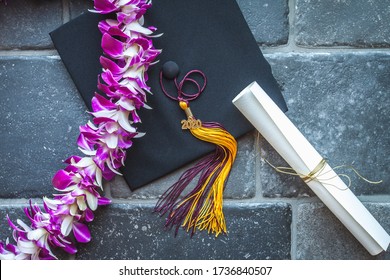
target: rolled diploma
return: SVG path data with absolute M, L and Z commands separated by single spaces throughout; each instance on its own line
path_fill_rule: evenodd
M 234 98 L 232 102 L 284 159 L 298 174 L 308 174 L 316 168 L 323 158 L 320 155 L 308 141 L 257 83 L 253 82 Z M 390 241 L 390 236 L 364 206 L 328 164 L 325 164 L 324 168 L 316 179 L 306 182 L 307 184 L 322 201 L 347 228 L 368 251 L 372 255 L 376 255 L 388 248 Z

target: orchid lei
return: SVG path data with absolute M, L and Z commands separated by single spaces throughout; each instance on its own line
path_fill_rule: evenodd
M 111 201 L 107 198 L 101 196 L 99 191 L 103 190 L 103 179 L 110 180 L 117 174 L 120 167 L 124 165 L 126 154 L 125 150 L 132 146 L 132 139 L 143 135 L 132 125 L 141 122 L 137 112 L 141 107 L 149 108 L 146 104 L 146 93 L 150 93 L 150 89 L 146 83 L 148 78 L 147 71 L 161 51 L 154 48 L 151 39 L 156 28 L 152 27 L 144 27 L 143 16 L 151 5 L 151 0 L 94 0 L 94 12 L 102 14 L 116 13 L 116 19 L 109 19 L 101 21 L 98 26 L 103 35 L 101 44 L 104 54 L 100 59 L 103 70 L 98 79 L 98 89 L 107 95 L 108 99 L 97 93 L 92 100 L 92 111 L 93 121 L 81 126 L 77 143 L 84 156 L 72 156 L 65 160 L 67 167 L 57 172 L 52 179 L 53 186 L 59 193 L 53 195 L 53 198 L 43 197 L 43 210 L 36 204 L 31 204 L 23 210 L 31 225 L 17 219 L 15 224 L 7 215 L 8 222 L 13 231 L 13 238 L 17 244 L 10 243 L 8 237 L 5 243 L 0 241 L 0 259 L 58 259 L 51 249 L 61 248 L 68 253 L 73 254 L 77 252 L 75 242 L 87 243 L 92 239 L 87 224 L 95 218 L 93 213 L 99 205 L 108 205 Z

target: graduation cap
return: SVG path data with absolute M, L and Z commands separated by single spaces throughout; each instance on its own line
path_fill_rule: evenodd
M 183 117 L 183 111 L 163 94 L 159 78 L 161 67 L 168 61 L 173 61 L 180 67 L 179 80 L 190 70 L 196 69 L 202 71 L 207 79 L 207 86 L 199 97 L 191 103 L 192 110 L 201 120 L 220 122 L 236 139 L 254 129 L 253 127 L 232 104 L 231 100 L 244 88 L 253 81 L 257 81 L 283 111 L 287 111 L 287 107 L 269 66 L 262 54 L 235 0 L 196 0 L 191 1 L 173 0 L 155 1 L 145 16 L 145 26 L 155 26 L 163 36 L 153 39 L 154 46 L 162 51 L 158 58 L 160 62 L 148 70 L 148 83 L 154 95 L 148 96 L 148 104 L 153 110 L 142 109 L 138 111 L 142 123 L 138 125 L 138 131 L 146 132 L 145 136 L 137 140 L 128 151 L 125 166 L 120 170 L 132 191 L 214 151 L 215 146 L 198 140 L 181 129 L 180 121 Z M 91 100 L 97 90 L 97 76 L 103 71 L 98 58 L 102 55 L 101 41 L 102 35 L 98 29 L 98 22 L 108 16 L 91 13 L 86 13 L 65 24 L 50 34 L 59 54 L 88 108 L 91 109 Z M 173 90 L 168 81 L 167 90 Z

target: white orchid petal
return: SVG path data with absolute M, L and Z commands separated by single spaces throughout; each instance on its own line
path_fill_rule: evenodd
M 125 7 L 122 7 L 122 11 L 127 8 L 132 8 L 135 6 L 133 5 L 125 5 L 129 3 L 129 1 L 127 0 L 119 0 L 117 3 L 117 4 L 119 7 L 123 6 Z
M 141 68 L 136 69 L 133 67 L 131 68 L 130 68 L 124 73 L 123 77 L 126 78 L 131 78 L 135 79 L 138 78 L 142 80 L 143 80 L 144 74 L 144 67 L 139 67 Z
M 103 187 L 102 182 L 102 172 L 100 168 L 97 168 L 96 171 L 96 184 L 101 188 Z
M 108 118 L 113 120 L 117 120 L 117 115 L 116 117 L 117 110 L 101 110 L 103 111 L 93 112 L 92 115 L 98 118 L 102 117 L 103 118 Z
M 79 147 L 79 150 L 83 153 L 88 156 L 95 156 L 97 151 L 96 150 L 92 151 L 86 150 Z
M 118 117 L 118 122 L 122 128 L 131 133 L 137 132 L 136 131 L 136 129 L 130 125 L 128 118 L 129 114 L 129 112 L 119 112 Z
M 57 190 L 61 192 L 68 192 L 72 191 L 78 187 L 77 185 L 71 185 L 64 189 L 60 189 L 54 188 Z
M 21 253 L 15 256 L 15 260 L 29 260 L 30 258 L 30 254 Z
M 98 128 L 89 120 L 87 123 L 87 125 L 93 129 L 93 130 L 97 130 Z
M 43 197 L 43 200 L 46 205 L 49 209 L 56 210 L 58 205 L 62 203 L 58 200 L 52 199 L 46 198 L 48 197 Z
M 34 254 L 38 249 L 38 247 L 31 241 L 26 241 L 18 240 L 17 245 L 18 249 L 23 253 L 28 254 Z
M 128 99 L 125 100 L 121 99 L 120 99 L 116 104 L 120 106 L 128 111 L 132 111 L 136 109 L 133 103 L 134 102 Z
M 72 229 L 73 217 L 74 216 L 66 216 L 63 220 L 61 226 L 61 232 L 64 236 L 68 236 L 70 233 Z
M 107 163 L 107 165 L 111 171 L 118 175 L 122 175 L 121 176 L 123 175 L 115 169 L 113 167 L 110 161 L 105 162 Z
M 138 21 L 141 25 L 144 25 L 144 16 L 141 16 Z
M 118 135 L 112 134 L 107 134 L 104 139 L 107 145 L 110 149 L 116 149 L 118 145 Z
M 136 22 L 133 22 L 128 25 L 127 24 L 127 29 L 129 29 L 133 31 L 147 35 L 150 35 L 154 32 L 149 29 L 142 26 L 139 22 L 135 21 Z
M 57 236 L 57 237 L 61 242 L 62 243 L 69 244 L 73 243 L 71 241 L 66 239 L 60 235 Z
M 29 240 L 33 240 L 37 241 L 38 240 L 43 236 L 47 234 L 47 231 L 46 230 L 42 228 L 38 228 L 38 229 L 33 230 L 29 232 L 28 231 L 27 237 Z
M 147 134 L 143 132 L 139 132 L 133 137 L 136 138 L 140 138 L 144 136 L 145 135 Z
M 149 91 L 151 90 L 145 89 L 145 91 L 151 95 L 154 95 L 153 92 Z
M 21 220 L 19 219 L 17 219 L 17 224 L 21 226 L 25 231 L 31 231 L 32 229 L 26 224 Z
M 77 204 L 72 204 L 69 209 L 71 215 L 73 216 L 77 215 L 78 209 L 78 208 Z
M 78 196 L 76 202 L 77 200 L 77 204 L 80 210 L 81 211 L 85 211 L 87 209 L 87 205 L 85 201 L 85 198 L 82 196 Z
M 98 201 L 97 197 L 90 193 L 91 192 L 86 192 L 86 197 L 89 208 L 93 211 L 95 211 L 96 210 L 98 205 Z
M 40 260 L 39 257 L 39 252 L 38 251 L 36 252 L 35 253 L 31 255 L 31 260 Z
M 165 33 L 161 33 L 153 35 L 148 35 L 148 38 L 158 38 L 163 36 L 164 34 Z M 157 61 L 150 63 L 150 65 L 153 65 L 159 62 L 160 61 Z M 160 51 L 161 53 L 161 50 L 157 50 Z
M 92 159 L 93 158 L 87 157 L 83 157 L 79 162 L 74 164 L 75 167 L 83 168 L 88 166 L 94 163 Z
M 52 255 L 51 249 L 50 251 L 50 247 L 48 243 L 48 234 L 45 234 L 41 236 L 39 240 L 37 240 L 38 242 L 38 244 L 44 244 L 44 248 L 46 248 Z
M 110 26 L 114 26 L 118 25 L 118 21 L 113 19 L 106 19 L 106 21 Z
M 4 253 L 0 254 L 0 260 L 16 260 L 16 255 L 12 253 Z
M 123 53 L 124 56 L 127 57 L 133 57 L 138 54 L 139 47 L 138 46 L 138 45 L 132 45 L 128 47 Z
M 151 110 L 152 109 L 154 109 L 145 103 L 143 104 L 143 108 Z
M 108 122 L 105 127 L 106 127 L 107 132 L 109 133 L 113 133 L 119 129 L 119 127 L 118 123 L 114 122 Z

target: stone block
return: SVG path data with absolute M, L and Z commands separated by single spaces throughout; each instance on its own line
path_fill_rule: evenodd
M 50 38 L 49 33 L 54 30 L 62 24 L 62 19 L 63 13 L 61 0 L 48 0 L 42 1 L 20 0 L 14 0 L 5 2 L 8 4 L 0 3 L 0 35 L 1 33 L 0 49 L 41 49 L 54 48 Z
M 144 203 L 139 205 L 115 204 L 100 210 L 90 228 L 93 235 L 92 241 L 88 244 L 79 245 L 79 252 L 75 259 L 140 259 L 144 260 L 153 259 L 253 259 L 290 259 L 290 238 L 291 210 L 289 205 L 284 203 L 250 204 L 230 204 L 224 208 L 228 230 L 228 234 L 216 237 L 205 232 L 196 232 L 192 238 L 183 229 L 179 229 L 179 234 L 174 238 L 174 230 L 168 231 L 163 227 L 164 219 L 157 216 L 153 211 L 153 206 Z
M 259 44 L 271 46 L 287 44 L 289 33 L 289 26 L 288 19 L 289 9 L 287 0 L 276 0 L 272 1 L 262 0 L 237 0 L 237 1 L 248 24 L 256 40 Z
M 41 57 L 16 58 L 4 57 L 0 59 L 0 109 L 0 132 L 1 136 L 0 143 L 0 198 L 20 198 L 41 197 L 55 192 L 50 181 L 55 173 L 66 166 L 62 161 L 74 154 L 81 155 L 76 142 L 79 132 L 79 126 L 85 124 L 90 117 L 86 114 L 86 108 L 74 85 L 61 61 L 56 59 Z
M 316 1 L 306 0 L 296 0 L 296 16 L 295 20 L 296 44 L 303 46 L 334 46 L 371 47 L 390 47 L 390 28 L 388 22 L 390 15 L 390 3 L 387 1 L 345 0 L 320 0 Z
M 93 9 L 94 6 L 93 1 L 77 0 L 70 0 L 70 18 L 73 19 L 82 14 L 83 13 L 88 13 L 89 8 L 90 9 Z
M 365 259 L 390 259 L 390 251 L 384 252 L 376 256 L 371 256 L 368 252 L 335 216 L 331 213 L 329 209 L 321 203 L 303 203 L 298 208 L 296 252 L 298 259 L 350 259 L 354 260 Z M 390 214 L 390 203 L 363 203 L 367 208 L 383 227 L 388 232 L 390 232 L 390 223 L 388 218 Z

